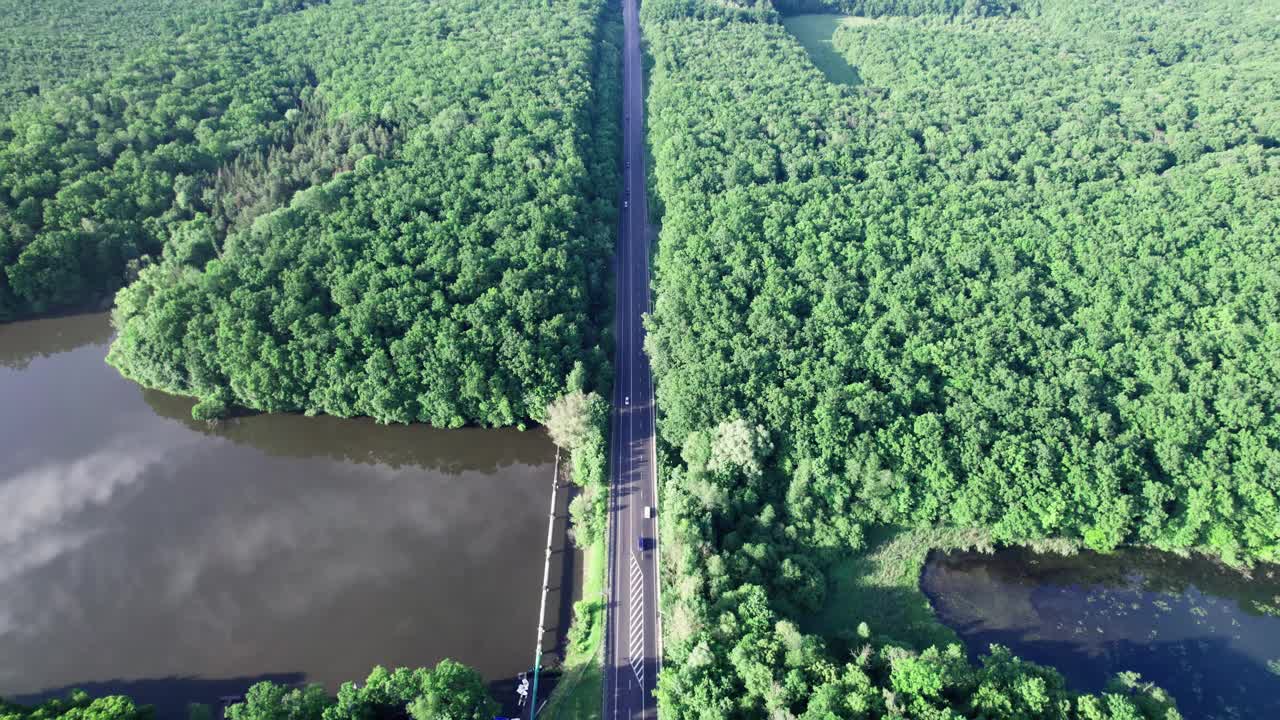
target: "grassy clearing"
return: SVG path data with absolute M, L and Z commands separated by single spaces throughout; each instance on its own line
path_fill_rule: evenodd
M 607 565 L 605 540 L 601 538 L 584 550 L 584 566 L 582 600 L 575 604 L 573 625 L 570 630 L 562 677 L 540 716 L 551 718 L 593 719 L 601 717 L 603 688 L 604 588 Z
M 783 19 L 783 25 L 803 46 L 815 66 L 822 71 L 828 80 L 833 83 L 854 86 L 862 83 L 859 72 L 833 46 L 833 38 L 838 28 L 847 25 L 858 25 L 874 23 L 873 19 L 833 14 L 807 14 L 788 17 Z
M 832 566 L 828 573 L 828 591 L 826 604 L 820 612 L 802 621 L 803 629 L 832 639 L 855 636 L 859 623 L 866 622 L 873 635 L 893 642 L 915 648 L 960 642 L 956 634 L 937 620 L 926 597 L 919 588 L 919 578 L 929 550 L 952 550 L 990 547 L 990 534 L 983 530 L 944 528 L 907 529 L 896 527 L 879 527 L 868 531 L 867 546 L 862 552 Z

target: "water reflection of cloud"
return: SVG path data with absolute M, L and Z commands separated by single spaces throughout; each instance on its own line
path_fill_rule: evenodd
M 223 508 L 184 522 L 184 537 L 157 547 L 143 572 L 152 578 L 163 578 L 165 594 L 173 604 L 206 598 L 214 577 L 257 577 L 255 593 L 269 603 L 272 616 L 297 616 L 311 611 L 318 598 L 327 598 L 346 590 L 394 580 L 427 563 L 413 553 L 427 542 L 448 553 L 459 566 L 485 564 L 507 541 L 489 526 L 494 507 L 494 493 L 507 496 L 495 504 L 508 510 L 495 514 L 507 518 L 541 504 L 548 489 L 545 483 L 507 483 L 499 489 L 489 478 L 465 477 L 445 483 L 425 482 L 420 471 L 344 466 L 348 481 L 335 486 L 321 482 L 296 495 L 267 499 L 262 489 L 237 494 L 234 483 Z M 304 565 L 296 569 L 280 561 L 284 558 L 306 559 Z
M 16 471 L 0 479 L 0 506 L 5 514 L 0 529 L 0 639 L 20 634 L 29 637 L 38 635 L 62 618 L 83 616 L 82 601 L 76 588 L 64 583 L 46 584 L 31 577 L 59 563 L 73 568 L 82 564 L 77 561 L 119 523 L 111 518 L 121 501 L 141 490 L 150 469 L 164 462 L 164 457 L 176 447 L 149 447 L 136 436 L 112 437 L 111 444 L 83 456 L 60 462 L 46 462 Z
M 368 466 L 349 470 L 351 483 L 364 489 L 355 507 L 350 486 L 321 485 L 291 498 L 261 502 L 269 492 L 230 493 L 225 513 L 204 502 L 189 507 L 171 506 L 166 511 L 189 515 L 183 521 L 188 538 L 155 546 L 154 560 L 162 566 L 168 596 L 176 599 L 190 594 L 211 565 L 239 574 L 251 574 L 271 558 L 301 551 L 329 550 L 335 554 L 313 580 L 331 586 L 400 573 L 414 561 L 402 546 L 388 539 L 398 529 L 429 536 L 448 536 L 477 506 L 493 504 L 475 495 L 494 490 L 509 496 L 501 505 L 521 507 L 540 500 L 547 490 L 543 483 L 510 484 L 500 490 L 473 477 L 424 487 L 421 472 Z M 69 462 L 43 464 L 0 479 L 0 507 L 5 508 L 5 522 L 0 525 L 0 590 L 14 583 L 22 573 L 46 565 L 85 546 L 112 525 L 128 524 L 126 518 L 86 520 L 90 511 L 111 505 L 124 491 L 140 489 L 147 479 L 184 474 L 187 468 L 171 468 L 165 457 L 182 451 L 181 445 L 158 448 L 131 437 Z M 449 543 L 454 551 L 480 558 L 492 553 L 495 533 L 474 533 L 464 543 Z M 229 480 L 213 494 L 244 485 Z M 381 526 L 371 534 L 370 524 Z
M 323 418 L 257 415 L 212 427 L 191 421 L 185 400 L 159 415 L 147 395 L 102 364 L 100 347 L 87 347 L 34 361 L 23 370 L 0 369 L 0 394 L 8 403 L 0 417 L 8 443 L 0 457 L 0 695 L 114 678 L 150 678 L 182 673 L 218 677 L 254 672 L 302 671 L 319 681 L 357 677 L 374 662 L 428 662 L 436 653 L 461 657 L 497 676 L 517 670 L 535 609 L 527 598 L 538 586 L 553 450 L 542 434 L 474 430 L 450 432 Z
M 298 668 L 312 639 L 345 632 L 344 623 L 411 624 L 405 633 L 440 635 L 443 648 L 450 633 L 471 642 L 524 628 L 513 613 L 524 609 L 525 592 L 504 598 L 508 585 L 533 586 L 541 538 L 550 467 L 517 466 L 499 474 L 473 473 L 444 477 L 418 469 L 272 458 L 231 442 L 207 449 L 207 437 L 196 444 L 168 437 L 167 449 L 146 456 L 105 449 L 67 465 L 35 468 L 2 481 L 3 498 L 24 498 L 17 525 L 5 528 L 0 553 L 0 657 L 31 657 L 31 667 L 4 681 L 0 691 L 29 691 L 50 683 L 151 676 L 178 668 L 215 677 L 228 673 Z M 357 663 L 382 661 L 388 630 L 369 627 L 364 638 L 343 638 L 350 645 L 381 643 L 381 647 L 352 649 Z M 67 647 L 82 649 L 69 660 Z
M 127 450 L 122 446 L 105 448 L 70 462 L 47 463 L 20 471 L 6 478 L 0 478 L 0 508 L 4 508 L 5 523 L 0 524 L 0 587 L 28 568 L 40 566 L 84 545 L 95 533 L 81 526 L 69 527 L 76 516 L 91 508 L 108 505 L 119 492 L 138 481 L 146 467 L 156 461 L 163 453 L 133 447 Z

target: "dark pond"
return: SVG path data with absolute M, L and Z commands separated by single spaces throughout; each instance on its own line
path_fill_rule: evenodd
M 139 389 L 102 362 L 112 333 L 105 314 L 0 325 L 0 694 L 27 700 L 79 686 L 93 693 L 126 692 L 172 716 L 188 702 L 239 693 L 256 678 L 323 683 L 331 689 L 344 680 L 363 680 L 372 666 L 430 666 L 446 655 L 477 667 L 493 682 L 512 677 L 532 662 L 554 449 L 542 432 L 475 430 L 445 431 L 325 418 L 260 414 L 211 426 L 190 420 L 191 401 Z M 558 554 L 553 573 L 572 574 L 572 553 Z M 556 592 L 549 600 L 551 611 L 564 606 Z
M 1153 551 L 1125 550 L 1104 556 L 1086 552 L 1076 556 L 1038 555 L 1023 549 L 1009 549 L 990 554 L 971 553 L 931 554 L 920 583 L 941 621 L 958 632 L 975 656 L 993 643 L 1003 644 L 1026 659 L 1057 667 L 1075 690 L 1099 691 L 1116 672 L 1133 671 L 1173 693 L 1185 718 L 1280 718 L 1280 567 L 1256 568 L 1251 579 L 1204 559 L 1185 559 Z

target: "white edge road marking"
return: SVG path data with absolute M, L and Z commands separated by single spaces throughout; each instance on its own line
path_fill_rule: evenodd
M 620 385 L 615 382 L 614 410 L 611 419 L 611 474 L 610 493 L 611 506 L 607 515 L 610 531 L 608 536 L 609 544 L 607 562 L 612 563 L 612 553 L 616 551 L 619 540 L 619 533 L 621 529 L 616 521 L 614 510 L 619 502 L 618 489 L 617 485 L 621 478 L 621 454 L 620 450 L 621 416 L 621 407 L 617 396 L 622 394 Z M 612 648 L 613 683 L 613 718 L 617 719 L 620 687 L 618 681 L 618 668 L 620 657 L 617 640 L 617 627 L 610 628 L 611 623 L 606 620 L 606 648 Z M 620 302 L 622 291 L 623 259 L 620 253 L 615 252 L 615 275 L 617 282 L 615 289 L 615 303 Z M 608 598 L 616 605 L 618 601 L 615 579 L 616 567 L 607 573 L 608 583 Z M 619 342 L 615 350 L 615 360 L 618 365 L 622 363 L 622 324 L 626 318 L 620 317 L 618 331 Z M 618 232 L 620 238 L 625 229 L 625 218 L 620 221 Z

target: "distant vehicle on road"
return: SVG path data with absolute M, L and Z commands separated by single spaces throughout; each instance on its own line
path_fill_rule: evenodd
M 625 200 L 624 201 L 624 209 L 628 208 L 629 206 L 629 201 Z
M 653 518 L 655 513 L 655 509 L 651 506 L 646 505 L 643 509 L 643 516 L 645 519 L 649 519 Z
M 637 536 L 637 547 L 639 552 L 644 552 L 647 548 L 647 539 L 643 536 Z
M 628 405 L 629 407 L 629 396 L 625 396 L 624 399 L 624 405 Z

